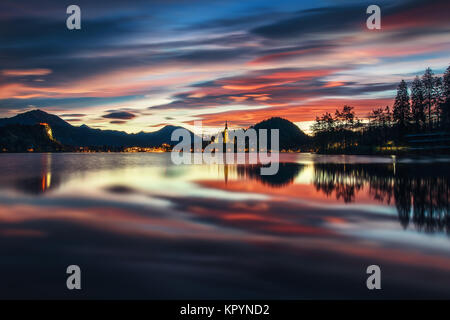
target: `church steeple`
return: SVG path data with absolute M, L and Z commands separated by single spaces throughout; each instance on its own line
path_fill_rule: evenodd
M 225 126 L 225 127 L 223 135 L 223 141 L 224 143 L 228 143 L 228 131 L 227 120 Z

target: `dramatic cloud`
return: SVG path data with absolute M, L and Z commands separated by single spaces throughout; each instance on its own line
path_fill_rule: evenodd
M 365 9 L 368 7 L 363 4 L 358 4 L 354 2 L 348 5 L 340 7 L 336 6 L 309 9 L 301 11 L 294 17 L 282 20 L 277 22 L 253 29 L 252 32 L 259 35 L 270 38 L 285 38 L 305 36 L 317 33 L 329 33 L 337 30 L 342 31 L 348 30 L 349 31 L 361 28 L 365 23 Z
M 112 119 L 124 119 L 128 120 L 132 119 L 136 117 L 137 116 L 132 113 L 128 112 L 113 112 L 102 116 L 103 118 Z M 114 122 L 109 122 L 112 123 Z
M 9 116 L 33 106 L 74 119 L 82 118 L 90 126 L 114 127 L 112 121 L 134 120 L 122 124 L 124 131 L 137 132 L 153 124 L 166 123 L 185 125 L 199 119 L 212 126 L 227 117 L 243 123 L 275 115 L 284 115 L 292 121 L 311 121 L 318 112 L 335 110 L 335 102 L 353 105 L 361 116 L 370 108 L 365 102 L 370 101 L 373 107 L 392 103 L 397 83 L 402 79 L 409 81 L 429 66 L 439 75 L 447 67 L 450 48 L 450 3 L 443 0 L 420 1 L 416 0 L 382 1 L 378 3 L 382 11 L 382 30 L 370 31 L 365 28 L 367 1 L 334 2 L 281 0 L 238 1 L 174 0 L 167 1 L 115 0 L 105 4 L 82 0 L 77 3 L 82 8 L 82 30 L 72 31 L 65 27 L 66 5 L 55 0 L 21 1 L 4 0 L 0 4 L 0 29 L 4 30 L 0 44 L 0 116 Z

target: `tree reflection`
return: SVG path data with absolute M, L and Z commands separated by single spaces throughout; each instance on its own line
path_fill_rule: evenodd
M 272 187 L 282 187 L 293 183 L 296 176 L 298 176 L 303 169 L 303 165 L 300 165 L 296 163 L 280 163 L 278 172 L 274 175 L 261 175 L 260 170 L 263 165 L 259 164 L 249 165 L 237 165 L 237 173 L 239 178 L 245 178 L 258 181 L 265 185 L 268 185 Z
M 423 164 L 400 164 L 314 164 L 314 185 L 316 189 L 330 196 L 334 193 L 337 199 L 342 199 L 345 203 L 353 202 L 358 191 L 365 187 L 369 189 L 368 193 L 374 199 L 387 204 L 394 202 L 398 212 L 399 220 L 402 226 L 406 228 L 412 223 L 418 230 L 428 232 L 440 232 L 444 231 L 450 234 L 450 211 L 449 207 L 450 185 L 450 173 L 448 169 L 448 164 L 443 163 Z
M 325 165 L 314 166 L 314 184 L 317 190 L 322 192 L 329 196 L 335 193 L 337 200 L 342 199 L 345 203 L 354 202 L 356 191 L 358 191 L 364 186 L 364 181 L 361 177 L 361 172 L 359 168 L 346 165 L 336 164 L 327 164 Z

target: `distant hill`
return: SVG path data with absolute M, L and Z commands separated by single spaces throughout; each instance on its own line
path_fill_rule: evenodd
M 30 150 L 37 152 L 46 152 L 63 151 L 63 146 L 58 142 L 52 139 L 48 134 L 44 126 L 38 125 L 29 125 L 11 124 L 1 127 L 0 128 L 0 152 L 25 152 Z
M 0 126 L 11 124 L 32 125 L 38 124 L 44 122 L 42 123 L 47 123 L 52 127 L 57 126 L 70 127 L 71 125 L 57 116 L 52 114 L 50 114 L 38 109 L 23 113 L 22 113 L 10 118 L 6 118 L 0 119 Z
M 78 127 L 72 125 L 55 115 L 50 114 L 40 110 L 35 110 L 19 114 L 13 117 L 0 119 L 0 127 L 11 125 L 33 125 L 44 122 L 49 124 L 53 132 L 55 139 L 65 145 L 76 146 L 97 146 L 126 147 L 132 146 L 147 147 L 158 146 L 164 143 L 173 144 L 177 143 L 171 141 L 171 135 L 174 130 L 182 127 L 170 126 L 166 126 L 159 130 L 154 132 L 142 132 L 134 134 L 129 134 L 123 131 L 109 130 L 104 130 L 91 128 L 85 125 Z
M 262 129 L 279 129 L 280 143 L 280 150 L 285 149 L 297 149 L 302 148 L 309 145 L 311 138 L 307 135 L 297 126 L 293 123 L 288 120 L 278 117 L 272 117 L 272 118 L 262 121 L 251 127 L 257 130 Z M 270 138 L 267 139 L 270 141 Z

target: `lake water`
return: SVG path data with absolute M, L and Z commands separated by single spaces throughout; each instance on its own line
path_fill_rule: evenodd
M 324 156 L 305 154 L 281 154 L 279 173 L 274 176 L 261 176 L 256 165 L 172 165 L 169 154 L 100 154 L 0 154 L 0 298 L 80 298 L 219 299 L 410 298 L 450 298 L 450 180 L 449 159 L 404 158 L 356 156 Z M 82 272 L 82 291 L 69 291 L 66 287 L 66 267 L 73 264 L 80 265 Z M 381 290 L 369 291 L 366 286 L 366 267 L 374 264 L 381 267 Z

